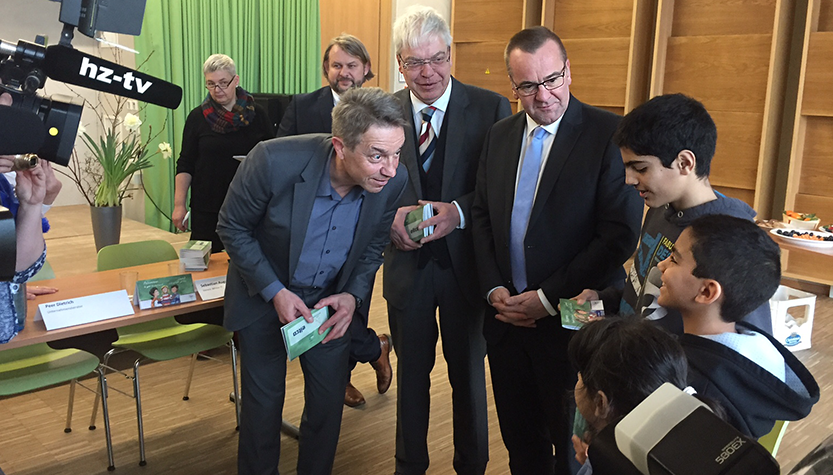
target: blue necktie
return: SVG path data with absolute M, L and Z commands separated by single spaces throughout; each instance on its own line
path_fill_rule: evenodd
M 513 281 L 515 288 L 519 293 L 527 289 L 527 278 L 525 261 L 524 240 L 535 196 L 535 192 L 541 165 L 544 141 L 549 132 L 539 126 L 535 128 L 531 142 L 524 157 L 516 191 L 511 216 L 510 239 L 510 257 Z

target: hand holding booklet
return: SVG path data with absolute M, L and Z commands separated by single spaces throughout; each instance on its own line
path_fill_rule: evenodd
M 281 327 L 282 334 L 289 360 L 294 359 L 318 344 L 325 338 L 332 328 L 329 328 L 319 335 L 318 329 L 330 317 L 329 307 L 325 307 L 320 309 L 311 309 L 313 319 L 312 323 L 306 321 L 303 317 L 299 317 L 292 321 Z
M 564 329 L 578 330 L 585 324 L 592 321 L 604 318 L 604 307 L 602 300 L 592 300 L 586 301 L 582 304 L 578 304 L 577 301 L 570 299 L 560 299 L 559 303 L 562 325 Z
M 405 218 L 405 228 L 408 233 L 410 238 L 415 242 L 419 242 L 422 238 L 427 237 L 434 232 L 434 226 L 428 226 L 422 229 L 417 228 L 420 223 L 434 216 L 433 205 L 427 204 L 408 213 Z

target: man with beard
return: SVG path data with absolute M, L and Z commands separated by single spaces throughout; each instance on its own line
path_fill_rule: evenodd
M 363 83 L 373 78 L 374 74 L 371 70 L 371 63 L 368 51 L 359 39 L 349 34 L 344 34 L 331 40 L 324 54 L 322 64 L 323 73 L 329 84 L 313 92 L 295 95 L 280 123 L 277 137 L 315 133 L 330 133 L 332 128 L 331 114 L 334 107 L 339 101 L 340 95 L 352 88 L 361 87 Z
M 277 137 L 315 133 L 331 133 L 332 125 L 331 113 L 343 93 L 352 88 L 360 88 L 364 82 L 374 77 L 368 51 L 359 39 L 349 34 L 344 34 L 331 40 L 325 51 L 322 63 L 323 73 L 330 84 L 314 92 L 296 95 L 288 107 L 279 127 Z M 370 306 L 371 294 L 361 297 L 367 303 L 359 308 L 351 325 L 351 346 L 349 368 L 351 372 L 358 362 L 370 363 L 376 372 L 377 382 L 377 391 L 381 394 L 387 392 L 392 380 L 392 370 L 389 358 L 391 349 L 390 338 L 383 334 L 379 335 L 372 329 L 368 327 L 368 313 Z M 344 402 L 348 407 L 356 407 L 365 404 L 365 399 L 361 392 L 348 381 Z

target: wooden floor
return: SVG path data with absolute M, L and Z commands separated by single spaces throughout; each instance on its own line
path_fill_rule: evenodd
M 232 403 L 227 399 L 231 388 L 230 366 L 211 361 L 198 362 L 189 402 L 181 398 L 189 363 L 187 359 L 147 365 L 142 370 L 145 435 L 148 465 L 139 468 L 134 400 L 111 391 L 110 405 L 117 474 L 235 474 L 237 437 Z M 0 467 L 9 475 L 56 475 L 105 474 L 107 462 L 102 422 L 95 431 L 87 430 L 93 395 L 81 389 L 77 392 L 72 433 L 63 433 L 68 390 L 65 385 L 0 401 Z M 348 475 L 392 474 L 394 469 L 396 382 L 386 395 L 375 394 L 375 374 L 368 365 L 360 365 L 353 374 L 353 382 L 365 395 L 368 404 L 358 409 L 345 408 L 340 442 L 333 473 Z M 777 458 L 786 472 L 806 453 L 833 431 L 833 398 L 829 390 L 833 384 L 833 300 L 819 295 L 816 310 L 812 349 L 797 353 L 817 379 L 822 389 L 821 400 L 807 419 L 789 425 Z M 437 361 L 432 380 L 432 407 L 429 437 L 431 464 L 428 474 L 451 474 L 452 446 L 450 394 L 445 364 L 437 346 Z M 303 378 L 297 361 L 289 364 L 285 418 L 296 423 L 300 420 L 303 402 Z M 508 474 L 507 455 L 501 441 L 489 386 L 490 475 Z M 380 273 L 370 312 L 370 324 L 379 332 L 388 332 L 384 301 L 381 297 Z M 280 470 L 285 475 L 294 474 L 297 457 L 297 441 L 283 437 Z M 110 386 L 129 392 L 130 382 L 114 375 L 109 378 Z M 214 354 L 228 363 L 228 353 L 217 349 Z M 181 240 L 183 235 L 171 235 L 171 239 Z

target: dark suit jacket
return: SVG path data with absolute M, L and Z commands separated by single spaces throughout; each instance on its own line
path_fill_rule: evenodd
M 243 162 L 233 180 L 219 216 L 218 232 L 231 259 L 225 294 L 225 326 L 230 330 L 240 330 L 269 312 L 275 312 L 273 305 L 262 298 L 260 292 L 277 279 L 288 286 L 296 269 L 303 245 L 318 183 L 333 149 L 330 135 L 316 134 L 267 140 L 257 145 Z M 407 179 L 405 167 L 400 165 L 394 178 L 378 193 L 365 193 L 351 249 L 336 281 L 335 293 L 348 292 L 357 296 L 367 295 L 372 287 L 375 274 L 382 261 L 382 252 L 389 239 L 389 230 Z
M 551 304 L 556 307 L 560 298 L 571 298 L 586 288 L 604 288 L 615 283 L 621 284 L 624 274 L 622 264 L 635 251 L 643 206 L 637 192 L 625 183 L 624 168 L 619 150 L 611 141 L 620 116 L 584 104 L 571 96 L 546 164 L 531 213 L 525 240 L 528 289 L 542 289 Z M 524 111 L 494 124 L 486 139 L 478 172 L 476 195 L 472 209 L 474 241 L 482 295 L 498 286 L 505 286 L 515 295 L 511 274 L 509 240 L 515 184 L 526 117 Z M 488 342 L 500 337 L 509 325 L 494 319 L 495 309 L 489 306 L 484 331 Z M 557 318 L 548 318 L 549 322 L 539 321 L 539 326 L 553 325 L 561 328 Z
M 277 137 L 316 133 L 332 133 L 332 118 L 331 114 L 334 107 L 332 92 L 328 85 L 310 93 L 297 94 L 290 103 L 282 119 L 277 133 Z
M 488 130 L 495 122 L 510 115 L 511 108 L 507 99 L 491 91 L 464 84 L 452 78 L 453 83 L 448 108 L 443 120 L 448 124 L 444 159 L 441 201 L 445 202 L 458 201 L 467 223 L 467 229 L 453 231 L 445 237 L 457 281 L 472 305 L 482 305 L 478 290 L 471 236 L 471 206 L 473 201 L 477 167 L 482 144 Z M 412 292 L 413 274 L 417 272 L 418 252 L 402 252 L 391 244 L 385 251 L 384 296 L 389 303 L 399 308 L 407 307 L 413 297 Z M 405 89 L 394 93 L 402 104 L 404 114 L 410 126 L 399 160 L 408 168 L 409 180 L 399 206 L 416 205 L 418 200 L 423 199 L 420 181 L 417 140 L 418 130 L 414 122 L 412 105 L 409 90 Z

